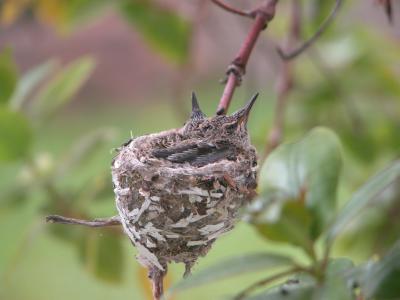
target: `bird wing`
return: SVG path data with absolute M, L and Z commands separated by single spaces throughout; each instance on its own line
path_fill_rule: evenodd
M 153 157 L 162 158 L 168 160 L 175 163 L 183 163 L 188 162 L 196 166 L 203 166 L 207 164 L 216 162 L 217 161 L 228 157 L 232 153 L 232 149 L 227 145 L 219 145 L 211 143 L 198 143 L 195 142 L 183 145 L 178 145 L 171 147 L 161 149 L 157 149 L 152 152 Z

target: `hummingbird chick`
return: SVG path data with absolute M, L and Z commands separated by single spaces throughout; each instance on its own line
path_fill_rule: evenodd
M 186 275 L 199 257 L 206 255 L 214 241 L 223 234 L 232 229 L 238 217 L 239 209 L 251 200 L 255 193 L 256 183 L 257 160 L 255 148 L 251 145 L 247 128 L 249 114 L 258 94 L 254 95 L 244 107 L 231 115 L 219 115 L 208 118 L 201 110 L 194 92 L 192 98 L 192 114 L 182 128 L 147 135 L 135 138 L 120 147 L 112 165 L 112 174 L 117 207 L 124 230 L 138 251 L 138 259 L 141 264 L 148 268 L 151 276 L 162 276 L 166 272 L 168 262 L 183 262 L 186 266 Z

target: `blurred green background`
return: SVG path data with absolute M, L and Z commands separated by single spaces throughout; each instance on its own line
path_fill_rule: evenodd
M 44 216 L 51 213 L 85 218 L 104 217 L 116 214 L 110 175 L 110 165 L 114 149 L 131 137 L 180 126 L 188 115 L 190 92 L 196 91 L 204 111 L 212 116 L 223 88 L 218 82 L 238 48 L 252 22 L 226 13 L 206 1 L 137 1 L 49 0 L 3 0 L 0 7 L 0 299 L 14 300 L 55 299 L 151 299 L 146 273 L 134 259 L 136 251 L 118 230 L 78 228 L 44 224 Z M 339 188 L 339 201 L 342 206 L 351 193 L 369 177 L 400 154 L 400 27 L 396 21 L 400 5 L 394 5 L 395 26 L 389 25 L 382 10 L 371 1 L 347 1 L 335 23 L 317 44 L 294 62 L 295 87 L 289 98 L 285 123 L 285 141 L 297 140 L 312 127 L 323 124 L 337 133 L 343 143 L 344 166 Z M 262 36 L 249 63 L 243 84 L 235 95 L 231 111 L 239 107 L 256 91 L 262 93 L 248 122 L 252 140 L 262 154 L 272 120 L 276 96 L 274 86 L 281 63 L 275 49 L 286 37 L 289 10 L 288 1 L 282 1 L 275 19 Z M 216 242 L 206 258 L 201 258 L 194 271 L 203 269 L 225 257 L 264 250 L 290 252 L 302 260 L 302 252 L 282 244 L 268 243 L 249 225 L 241 221 L 234 230 Z M 346 251 L 356 262 L 379 251 L 384 242 L 376 237 L 388 226 L 385 213 L 381 213 L 360 221 L 345 233 L 335 247 L 337 256 Z M 174 299 L 214 299 L 240 291 L 262 273 L 223 281 L 176 295 Z M 304 2 L 304 16 L 303 37 L 310 36 L 331 7 L 330 1 L 310 0 Z M 171 284 L 180 281 L 183 266 L 172 265 L 167 280 Z M 239 6 L 253 5 L 253 1 L 234 1 Z M 399 226 L 398 222 L 391 227 L 394 235 Z

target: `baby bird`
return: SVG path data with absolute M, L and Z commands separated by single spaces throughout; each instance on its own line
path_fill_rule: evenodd
M 230 116 L 221 115 L 208 119 L 200 109 L 196 96 L 192 92 L 192 112 L 190 118 L 180 131 L 182 135 L 180 141 L 176 141 L 174 145 L 167 147 L 161 147 L 152 151 L 152 155 L 157 158 L 162 158 L 174 163 L 187 163 L 199 167 L 225 159 L 233 161 L 236 160 L 241 151 L 246 151 L 250 142 L 246 125 L 250 111 L 258 95 L 256 93 L 249 102 L 242 109 Z
M 187 276 L 198 257 L 206 255 L 214 241 L 221 235 L 232 229 L 237 219 L 240 208 L 251 200 L 255 193 L 256 183 L 257 159 L 255 148 L 251 145 L 246 125 L 252 107 L 258 95 L 254 95 L 248 103 L 241 109 L 229 116 L 219 115 L 208 118 L 201 110 L 194 92 L 192 98 L 192 111 L 189 119 L 182 128 L 147 135 L 135 138 L 122 145 L 112 163 L 112 175 L 117 209 L 125 232 L 138 250 L 138 261 L 149 269 L 149 276 L 156 285 L 160 283 L 167 270 L 167 264 L 172 261 L 185 263 Z

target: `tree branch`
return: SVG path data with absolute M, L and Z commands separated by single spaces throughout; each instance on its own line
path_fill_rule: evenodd
M 225 10 L 234 14 L 246 17 L 252 18 L 253 19 L 255 17 L 254 12 L 246 11 L 235 8 L 231 6 L 220 0 L 211 0 L 212 2 L 221 8 Z
M 110 226 L 121 225 L 121 221 L 119 216 L 115 216 L 108 218 L 95 219 L 91 221 L 89 220 L 85 220 L 70 218 L 65 217 L 57 215 L 50 215 L 46 217 L 46 222 L 52 223 L 56 223 L 72 225 L 79 225 L 91 227 L 103 227 Z
M 309 39 L 301 45 L 295 49 L 291 51 L 286 53 L 281 49 L 279 48 L 277 49 L 278 53 L 283 60 L 288 60 L 292 59 L 296 57 L 306 50 L 320 38 L 320 37 L 326 30 L 333 21 L 337 14 L 342 3 L 342 0 L 336 0 L 335 6 L 334 7 L 329 15 L 324 21 L 319 28 L 310 39 Z
M 273 124 L 268 136 L 263 158 L 265 159 L 281 142 L 283 134 L 285 111 L 288 97 L 293 88 L 294 82 L 294 78 L 292 70 L 292 62 L 284 60 L 281 63 L 281 68 L 277 84 L 277 98 Z M 284 45 L 286 51 L 290 51 L 294 43 L 300 39 L 301 29 L 301 3 L 296 0 L 292 0 L 291 17 L 290 26 L 288 35 L 285 46 Z
M 225 87 L 216 112 L 219 115 L 226 114 L 236 87 L 240 85 L 242 78 L 245 73 L 245 69 L 251 53 L 262 30 L 264 30 L 268 24 L 273 18 L 275 14 L 276 6 L 279 0 L 269 0 L 253 12 L 255 16 L 255 21 L 239 51 L 239 52 L 228 68 L 226 73 L 227 77 L 225 81 L 226 83 Z

